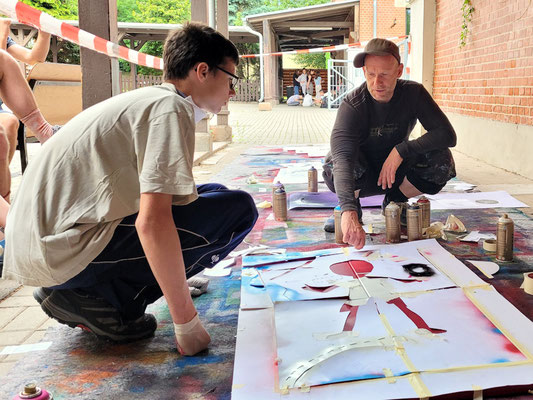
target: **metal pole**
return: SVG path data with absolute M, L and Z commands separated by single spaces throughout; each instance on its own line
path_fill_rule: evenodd
M 377 36 L 377 0 L 374 0 L 373 3 L 373 12 L 374 10 L 373 17 L 373 38 L 376 38 Z
M 209 20 L 209 26 L 214 29 L 216 29 L 216 8 L 215 3 L 216 5 L 216 0 L 209 0 L 208 8 Z

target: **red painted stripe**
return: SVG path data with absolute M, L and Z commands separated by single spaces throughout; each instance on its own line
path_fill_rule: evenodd
M 96 36 L 94 39 L 94 50 L 108 54 L 107 53 L 107 40 L 101 38 Z
M 15 7 L 17 18 L 19 22 L 40 28 L 40 19 L 41 11 L 33 8 L 30 6 L 19 1 Z
M 301 53 L 309 53 L 310 51 L 310 49 L 303 49 L 299 50 L 296 50 L 296 53 L 300 54 Z
M 422 317 L 413 311 L 408 308 L 405 303 L 401 298 L 396 298 L 387 302 L 388 304 L 392 304 L 398 307 L 419 329 L 426 329 L 435 334 L 443 333 L 447 330 L 438 329 L 429 327 Z
M 343 329 L 343 331 L 352 331 L 354 327 L 359 306 L 352 306 L 346 303 L 341 307 L 340 312 L 344 312 L 348 311 L 349 313 L 345 322 Z
M 79 32 L 80 30 L 76 27 L 70 25 L 66 23 L 62 23 L 61 26 L 61 33 L 64 38 L 72 41 L 76 43 L 79 43 Z
M 158 69 L 162 69 L 161 60 L 162 62 L 161 58 L 158 57 L 154 59 L 154 68 Z

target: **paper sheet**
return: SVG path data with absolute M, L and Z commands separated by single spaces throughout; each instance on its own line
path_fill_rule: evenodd
M 301 397 L 323 399 L 377 398 L 403 398 L 424 397 L 472 390 L 472 384 L 483 389 L 499 386 L 533 384 L 533 343 L 530 339 L 533 335 L 533 324 L 492 288 L 433 240 L 427 240 L 396 245 L 369 246 L 364 249 L 393 257 L 399 253 L 416 251 L 457 287 L 408 293 L 396 299 L 385 299 L 378 296 L 352 302 L 348 299 L 329 299 L 279 302 L 270 308 L 258 310 L 244 310 L 241 305 L 236 354 L 233 399 L 253 398 L 272 399 Z M 308 394 L 297 388 L 303 385 L 346 380 L 350 382 L 331 385 L 313 386 Z M 297 354 L 299 344 L 289 345 L 291 341 L 311 343 L 302 348 L 310 357 Z M 278 337 L 273 343 L 274 329 L 289 332 L 288 337 Z M 384 279 L 369 278 L 367 273 L 360 281 L 378 282 Z M 371 253 L 364 255 L 375 263 L 377 258 Z M 244 268 L 242 274 L 255 272 L 255 268 Z M 292 380 L 294 388 L 282 395 Z M 390 336 L 394 338 L 392 351 L 389 350 Z M 471 370 L 468 363 L 482 363 Z M 303 328 L 308 325 L 312 326 L 309 333 Z M 463 375 L 453 368 L 465 369 Z M 372 352 L 371 357 L 358 357 Z M 276 362 L 277 355 L 278 368 L 271 368 Z M 276 270 L 274 265 L 264 270 Z M 332 340 L 341 344 L 330 345 Z M 243 274 L 243 295 L 245 290 Z M 370 284 L 368 290 L 375 290 Z
M 472 209 L 499 208 L 512 208 L 527 207 L 527 205 L 513 197 L 504 191 L 495 191 L 493 192 L 459 193 L 441 193 L 434 195 L 427 195 L 431 202 L 431 209 L 435 210 Z
M 318 182 L 323 182 L 322 173 L 321 175 L 322 167 L 322 161 L 305 161 L 307 162 L 289 163 L 280 164 L 280 170 L 272 182 L 280 182 L 285 185 L 288 184 L 308 184 L 308 170 L 313 166 L 318 172 Z

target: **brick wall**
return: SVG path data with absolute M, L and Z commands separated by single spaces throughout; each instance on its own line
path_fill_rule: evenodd
M 406 34 L 406 11 L 405 7 L 395 7 L 394 0 L 377 0 L 377 37 L 392 37 L 401 36 Z M 360 41 L 367 41 L 373 37 L 373 0 L 360 0 Z
M 528 0 L 488 1 L 472 0 L 475 11 L 469 28 L 470 33 L 465 47 L 459 49 L 459 37 L 462 23 L 461 0 L 437 0 L 435 67 L 433 96 L 444 111 L 516 124 L 533 125 L 533 4 Z

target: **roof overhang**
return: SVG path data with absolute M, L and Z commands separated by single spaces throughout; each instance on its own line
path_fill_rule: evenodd
M 145 23 L 123 22 L 118 22 L 119 41 L 126 39 L 138 41 L 164 41 L 170 31 L 181 28 L 182 24 L 159 24 Z M 238 26 L 229 26 L 229 39 L 235 43 L 258 43 L 257 36 L 249 32 L 246 27 Z M 13 20 L 11 25 L 13 29 L 21 29 L 33 30 L 33 28 Z M 78 21 L 72 20 L 62 21 L 78 28 Z
M 280 47 L 282 51 L 326 46 L 344 43 L 344 38 L 348 37 L 350 32 L 357 31 L 359 22 L 355 17 L 355 12 L 360 0 L 350 0 L 305 7 L 246 16 L 245 20 L 250 27 L 256 31 L 263 32 L 263 21 L 268 21 L 273 31 L 278 37 Z

